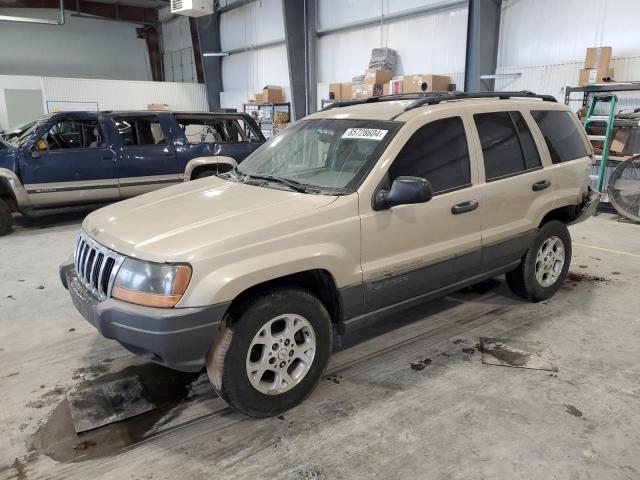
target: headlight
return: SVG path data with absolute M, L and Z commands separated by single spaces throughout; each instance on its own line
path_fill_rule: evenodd
M 113 298 L 136 304 L 147 306 L 167 308 L 175 306 L 182 297 L 191 279 L 192 269 L 189 265 L 177 265 L 154 263 L 127 258 L 121 266 L 116 277 L 111 294 Z

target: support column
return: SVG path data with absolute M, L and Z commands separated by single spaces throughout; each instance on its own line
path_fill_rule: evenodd
M 222 80 L 222 56 L 203 56 L 204 53 L 214 53 L 221 52 L 220 26 L 220 12 L 210 15 L 197 18 L 197 29 L 202 67 L 207 94 L 208 102 L 210 111 L 216 111 L 220 109 L 220 94 L 223 89 Z
M 464 88 L 465 92 L 482 91 L 494 91 L 494 80 L 481 80 L 480 75 L 494 75 L 496 71 L 502 0 L 469 0 L 466 59 L 465 66 L 465 83 Z
M 293 120 L 296 120 L 316 111 L 316 94 L 317 90 L 316 79 L 316 32 L 315 28 L 316 6 L 316 0 L 283 0 L 283 6 L 285 35 L 292 101 Z

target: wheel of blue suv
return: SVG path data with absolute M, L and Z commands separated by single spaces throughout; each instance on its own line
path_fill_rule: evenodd
M 567 275 L 571 261 L 572 249 L 570 233 L 564 223 L 554 220 L 546 223 L 541 226 L 531 246 L 516 269 L 506 274 L 507 283 L 511 290 L 520 297 L 536 302 L 548 299 L 554 295 L 563 283 Z
M 4 199 L 0 198 L 0 236 L 5 235 L 10 232 L 12 225 L 12 214 L 11 210 L 9 206 Z
M 203 170 L 197 173 L 193 176 L 193 180 L 195 180 L 208 177 L 217 175 L 217 173 L 218 173 L 216 169 L 206 169 L 208 170 Z
M 331 352 L 332 328 L 330 316 L 322 302 L 307 290 L 296 288 L 278 288 L 255 295 L 227 315 L 215 343 L 207 355 L 206 365 L 210 381 L 221 398 L 231 407 L 252 417 L 268 417 L 277 415 L 299 404 L 311 393 L 326 369 Z

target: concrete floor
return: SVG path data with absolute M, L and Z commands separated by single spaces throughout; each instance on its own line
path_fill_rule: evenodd
M 304 404 L 276 419 L 253 420 L 230 410 L 212 393 L 204 376 L 182 374 L 140 361 L 113 342 L 102 338 L 77 314 L 57 277 L 57 265 L 70 253 L 82 216 L 58 217 L 36 221 L 19 220 L 14 233 L 0 239 L 0 479 L 71 478 L 161 479 L 165 478 L 420 479 L 640 479 L 640 342 L 640 226 L 618 221 L 605 213 L 571 229 L 575 244 L 570 279 L 553 299 L 533 306 L 510 295 L 502 278 L 483 291 L 460 292 L 399 316 L 394 329 L 384 327 L 342 340 L 341 349 L 333 355 L 329 375 Z M 74 433 L 66 397 L 73 390 L 136 374 L 158 409 L 78 436 Z M 549 350 L 559 372 L 484 365 L 475 346 L 480 336 L 510 338 Z

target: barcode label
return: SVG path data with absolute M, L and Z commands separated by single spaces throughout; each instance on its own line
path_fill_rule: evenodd
M 388 131 L 388 130 L 377 129 L 357 128 L 349 128 L 344 133 L 341 138 L 346 139 L 368 139 L 378 141 L 382 140 Z

